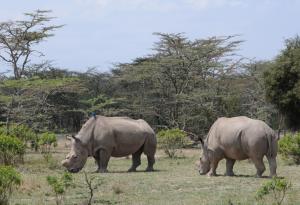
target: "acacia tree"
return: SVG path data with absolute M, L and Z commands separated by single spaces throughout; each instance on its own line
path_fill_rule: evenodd
M 79 99 L 76 96 L 82 91 L 81 85 L 77 77 L 71 77 L 65 76 L 62 78 L 57 78 L 41 79 L 37 77 L 31 79 L 7 80 L 0 84 L 0 102 L 3 106 L 4 110 L 3 114 L 6 120 L 6 126 L 8 131 L 11 123 L 12 122 L 20 124 L 25 123 L 35 130 L 38 131 L 51 127 L 53 130 L 55 125 L 54 126 L 53 120 L 65 112 L 72 111 L 76 108 Z M 71 96 L 75 95 L 75 97 Z
M 300 37 L 297 36 L 294 38 L 287 39 L 285 43 L 285 47 L 278 56 L 275 61 L 265 73 L 264 77 L 265 81 L 266 90 L 268 100 L 272 103 L 279 109 L 280 113 L 284 116 L 287 126 L 293 129 L 300 129 L 300 64 Z
M 0 22 L 0 59 L 7 63 L 12 67 L 15 79 L 19 79 L 24 75 L 28 65 L 30 63 L 32 55 L 36 53 L 42 56 L 43 54 L 33 48 L 33 47 L 49 37 L 54 35 L 52 31 L 58 28 L 62 27 L 62 25 L 45 25 L 54 18 L 47 15 L 52 11 L 46 10 L 38 10 L 32 13 L 26 13 L 24 14 L 29 20 L 14 21 Z
M 236 93 L 235 95 L 239 97 L 240 105 L 240 112 L 235 114 L 245 115 L 251 118 L 263 120 L 267 123 L 272 127 L 277 129 L 279 125 L 279 114 L 277 109 L 271 103 L 267 101 L 266 96 L 266 90 L 264 82 L 264 73 L 273 63 L 269 61 L 251 61 L 243 66 L 244 70 L 239 75 L 235 77 L 234 81 L 231 85 L 231 90 Z
M 117 84 L 120 85 L 114 94 L 118 97 L 123 97 L 127 103 L 128 112 L 134 117 L 148 119 L 146 120 L 156 127 L 179 128 L 184 130 L 201 134 L 205 132 L 209 124 L 219 116 L 224 116 L 225 112 L 223 108 L 228 94 L 228 88 L 231 82 L 229 77 L 235 72 L 239 65 L 240 59 L 232 57 L 236 48 L 241 42 L 233 36 L 221 37 L 213 37 L 206 39 L 189 40 L 183 34 L 169 34 L 157 33 L 160 39 L 154 46 L 155 54 L 142 58 L 138 58 L 131 63 L 119 65 L 117 69 L 113 73 L 112 77 Z
M 170 126 L 185 129 L 189 119 L 196 112 L 190 108 L 197 107 L 199 111 L 199 104 L 208 97 L 212 100 L 214 104 L 219 103 L 217 98 L 212 99 L 213 95 L 219 96 L 223 94 L 224 85 L 220 85 L 223 79 L 228 75 L 233 73 L 237 67 L 240 59 L 234 60 L 230 58 L 234 55 L 235 49 L 239 46 L 242 41 L 235 39 L 235 36 L 213 37 L 205 39 L 188 40 L 181 34 L 169 34 L 155 33 L 161 38 L 154 49 L 158 52 L 156 56 L 158 60 L 156 65 L 159 69 L 159 73 L 156 77 L 164 94 L 162 97 L 169 99 L 167 106 L 160 106 L 169 112 Z M 207 97 L 203 95 L 208 94 Z

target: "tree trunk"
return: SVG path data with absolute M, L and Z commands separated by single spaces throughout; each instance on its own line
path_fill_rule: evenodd
M 12 95 L 12 97 L 9 108 L 8 109 L 6 117 L 6 134 L 8 135 L 9 134 L 10 124 L 10 118 L 11 112 L 13 105 L 14 98 Z

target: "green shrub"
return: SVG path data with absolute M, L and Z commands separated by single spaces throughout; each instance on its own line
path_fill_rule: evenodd
M 300 164 L 300 133 L 293 134 L 289 133 L 290 134 L 287 134 L 279 140 L 279 153 L 283 155 L 284 158 L 288 159 L 292 159 L 293 163 Z
M 269 200 L 271 200 L 275 202 L 272 204 L 281 205 L 286 195 L 286 193 L 291 187 L 291 183 L 290 183 L 284 179 L 282 179 L 274 177 L 272 180 L 264 184 L 260 187 L 256 193 L 256 198 L 258 201 L 263 200 L 268 196 L 271 195 L 269 198 Z
M 166 154 L 171 158 L 174 158 L 178 149 L 182 148 L 187 145 L 189 141 L 185 132 L 177 128 L 175 129 L 173 129 L 163 130 L 159 132 L 158 132 L 157 136 L 158 140 L 158 144 L 159 148 L 163 149 Z
M 5 125 L 1 125 L 0 128 L 0 135 L 6 135 L 7 134 L 6 127 Z
M 41 149 L 42 153 L 46 153 L 46 154 L 50 153 L 51 149 L 51 146 L 56 147 L 57 145 L 57 138 L 55 134 L 53 133 L 46 132 L 42 134 L 39 139 L 39 145 L 41 145 Z
M 35 134 L 32 129 L 25 125 L 18 125 L 15 124 L 11 125 L 8 132 L 5 126 L 2 126 L 0 129 L 0 134 L 3 134 L 15 137 L 19 139 L 23 142 L 25 143 L 27 142 L 35 139 Z
M 64 194 L 65 194 L 66 189 L 73 185 L 73 179 L 71 174 L 66 172 L 59 178 L 55 176 L 47 176 L 47 181 L 48 183 L 51 187 L 53 192 L 55 193 L 56 203 L 58 205 L 62 204 Z
M 19 162 L 23 162 L 23 156 L 25 153 L 25 145 L 17 138 L 4 135 L 0 135 L 0 164 L 9 165 L 13 165 Z
M 32 129 L 31 130 L 28 126 L 24 125 L 15 125 L 11 127 L 10 134 L 11 135 L 16 137 L 24 142 L 28 142 L 29 141 L 34 140 L 35 136 L 35 134 Z
M 13 189 L 14 188 L 21 184 L 21 178 L 18 172 L 13 168 L 9 166 L 0 166 L 0 204 L 2 205 L 6 205 L 9 203 L 9 199 L 12 193 Z

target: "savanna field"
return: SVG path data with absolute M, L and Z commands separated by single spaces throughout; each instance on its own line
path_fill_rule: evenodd
M 300 1 L 184 0 L 132 0 L 46 1 L 19 1 L 12 0 L 1 3 L 0 16 L 0 205 L 203 205 L 300 205 L 300 50 L 299 17 Z M 211 165 L 210 174 L 214 174 L 214 163 L 223 148 L 228 151 L 226 156 L 235 159 L 242 159 L 249 150 L 260 175 L 262 154 L 266 153 L 273 166 L 276 147 L 274 134 L 270 127 L 274 130 L 278 138 L 277 177 L 269 178 L 269 163 L 264 159 L 266 170 L 261 178 L 255 178 L 256 168 L 250 160 L 236 162 L 234 166 L 235 177 L 225 177 L 225 159 L 219 163 L 216 177 L 200 175 L 196 164 L 201 154 L 201 148 L 195 145 L 201 142 L 205 154 L 201 161 L 203 172 L 206 163 Z M 221 123 L 219 132 L 228 138 L 215 150 L 210 150 L 203 141 L 216 120 L 222 117 L 234 117 L 243 116 L 263 121 L 265 125 L 250 123 L 246 126 L 245 120 L 236 120 L 241 127 L 233 123 Z M 142 154 L 142 164 L 136 172 L 126 172 L 132 166 L 131 157 L 111 158 L 108 164 L 108 173 L 96 173 L 97 166 L 93 158 L 89 158 L 82 170 L 75 174 L 67 173 L 64 167 L 73 172 L 79 171 L 88 153 L 97 156 L 100 171 L 106 172 L 107 154 L 113 150 L 117 157 L 134 152 L 133 170 L 139 162 L 139 155 L 143 149 L 148 154 L 149 164 L 148 170 L 152 170 L 152 166 L 155 141 L 153 130 L 156 134 L 158 148 L 153 172 L 146 172 L 147 158 Z M 98 116 L 122 117 L 118 120 L 96 121 L 85 126 L 87 120 Z M 233 160 L 227 160 L 227 175 L 232 174 L 230 166 Z M 249 140 L 240 140 L 245 127 Z M 261 139 L 263 135 L 267 138 L 269 152 L 264 152 L 267 146 Z M 72 152 L 67 135 L 72 141 Z M 135 123 L 124 116 L 136 119 Z M 175 156 L 172 149 L 178 149 Z M 275 175 L 275 165 L 271 173 Z
M 108 168 L 109 172 L 104 174 L 94 173 L 96 166 L 93 159 L 89 158 L 83 170 L 76 174 L 72 174 L 74 181 L 74 185 L 68 188 L 63 198 L 64 204 L 85 204 L 89 196 L 89 192 L 85 180 L 84 172 L 87 172 L 88 177 L 93 178 L 92 183 L 100 185 L 94 190 L 93 204 L 138 204 L 142 205 L 155 204 L 175 204 L 179 205 L 186 204 L 224 205 L 239 204 L 245 205 L 260 204 L 273 204 L 272 198 L 267 198 L 263 201 L 255 200 L 256 192 L 261 185 L 271 179 L 265 178 L 255 178 L 254 175 L 256 171 L 254 165 L 247 160 L 236 163 L 234 169 L 236 176 L 232 177 L 227 177 L 223 176 L 225 169 L 225 160 L 220 162 L 217 172 L 220 176 L 214 177 L 200 176 L 196 168 L 195 162 L 199 159 L 200 153 L 200 149 L 183 149 L 178 153 L 178 157 L 174 159 L 168 158 L 161 149 L 156 154 L 155 172 L 149 173 L 144 171 L 146 167 L 147 163 L 145 156 L 142 157 L 142 164 L 135 173 L 128 173 L 127 170 L 131 164 L 131 159 L 125 158 L 111 158 Z M 53 159 L 46 163 L 44 156 L 39 153 L 30 152 L 25 155 L 25 163 L 18 166 L 17 170 L 21 172 L 22 183 L 18 190 L 13 192 L 10 203 L 14 205 L 56 205 L 55 195 L 46 181 L 47 176 L 60 176 L 65 172 L 59 162 L 65 157 L 69 150 L 64 141 L 59 141 L 59 145 L 53 151 Z M 288 204 L 293 205 L 300 204 L 300 177 L 299 166 L 295 165 L 288 165 L 278 156 L 278 176 L 283 177 L 292 183 L 292 188 L 288 190 L 287 195 L 284 200 L 284 204 Z M 269 172 L 267 163 L 265 160 L 266 170 L 263 176 L 268 176 Z

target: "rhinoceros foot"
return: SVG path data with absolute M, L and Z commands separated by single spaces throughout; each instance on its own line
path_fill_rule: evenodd
M 216 176 L 218 175 L 214 172 L 211 172 L 211 171 L 207 173 L 208 178 L 209 177 Z
M 108 173 L 108 170 L 106 169 L 99 169 L 95 172 L 100 173 Z
M 154 171 L 153 167 L 147 167 L 145 171 L 148 172 L 153 172 Z
M 227 176 L 231 176 L 229 177 L 235 176 L 234 172 L 227 172 L 223 175 Z
M 127 172 L 136 172 L 136 168 L 131 168 L 127 170 L 129 171 Z

